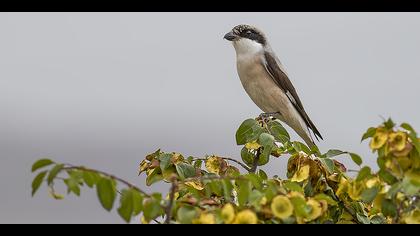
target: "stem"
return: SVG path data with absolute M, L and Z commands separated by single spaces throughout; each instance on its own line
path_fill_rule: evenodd
M 231 161 L 239 165 L 247 171 L 249 172 L 250 170 L 250 168 L 244 164 L 239 161 L 232 158 L 226 157 L 219 157 L 223 159 L 223 160 L 230 161 Z M 204 158 L 194 158 L 194 160 L 198 160 L 205 161 L 208 159 Z
M 170 191 L 169 200 L 169 204 L 166 206 L 165 211 L 166 216 L 165 223 L 166 224 L 170 224 L 171 217 L 172 213 L 172 209 L 174 201 L 177 185 L 175 181 L 173 181 L 172 184 Z
M 257 169 L 258 165 L 259 158 L 261 153 L 260 149 L 258 149 L 255 157 L 254 160 L 252 168 L 249 171 L 249 173 L 255 173 Z
M 100 174 L 102 175 L 118 181 L 124 184 L 128 187 L 133 189 L 139 192 L 147 197 L 151 197 L 150 195 L 146 193 L 138 187 L 131 183 L 114 175 L 101 171 L 93 169 L 91 169 L 83 167 L 75 166 L 68 164 L 65 165 L 68 166 L 62 169 L 65 170 L 79 170 L 93 173 Z
M 220 176 L 201 176 L 199 177 L 193 177 L 185 179 L 185 180 L 181 182 L 184 183 L 196 180 L 201 180 L 199 181 L 208 180 L 244 180 L 245 178 L 239 176 L 239 177 Z

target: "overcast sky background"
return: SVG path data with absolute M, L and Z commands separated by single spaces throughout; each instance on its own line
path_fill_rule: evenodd
M 257 116 L 260 112 L 245 93 L 237 76 L 234 49 L 222 36 L 235 25 L 245 23 L 256 25 L 266 32 L 273 48 L 285 66 L 310 116 L 326 139 L 318 145 L 324 151 L 335 148 L 357 152 L 362 155 L 366 163 L 374 164 L 375 160 L 367 147 L 367 143 L 360 143 L 360 137 L 367 127 L 379 124 L 382 117 L 392 116 L 398 123 L 409 122 L 420 131 L 420 114 L 418 93 L 420 86 L 420 13 L 80 13 L 0 13 L 0 223 L 119 223 L 123 222 L 115 212 L 109 214 L 101 208 L 94 191 L 83 189 L 81 198 L 69 197 L 62 201 L 52 200 L 44 187 L 35 198 L 30 198 L 30 186 L 33 176 L 30 172 L 31 163 L 40 158 L 48 157 L 58 161 L 84 165 L 114 173 L 143 187 L 144 176 L 137 178 L 137 165 L 146 154 L 161 148 L 166 151 L 176 151 L 189 155 L 217 154 L 239 158 L 240 147 L 236 146 L 234 136 L 237 128 L 244 119 Z M 281 158 L 264 167 L 271 175 L 284 173 L 286 158 Z M 342 161 L 355 168 L 347 158 L 343 157 Z M 159 186 L 146 191 L 167 189 Z

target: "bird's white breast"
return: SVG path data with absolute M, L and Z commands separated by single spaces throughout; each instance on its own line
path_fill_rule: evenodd
M 263 45 L 255 41 L 245 38 L 240 39 L 240 40 L 233 42 L 233 47 L 234 45 L 237 56 L 237 60 L 245 60 L 249 59 L 249 58 L 261 53 L 264 50 Z

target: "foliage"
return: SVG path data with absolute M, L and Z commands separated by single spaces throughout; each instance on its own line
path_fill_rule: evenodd
M 160 150 L 148 155 L 140 164 L 139 172 L 146 175 L 146 184 L 150 186 L 158 182 L 166 182 L 171 186 L 168 195 L 164 198 L 161 193 L 148 194 L 129 182 L 104 172 L 87 168 L 57 163 L 46 159 L 40 160 L 33 165 L 32 171 L 40 173 L 34 178 L 32 186 L 33 196 L 44 182 L 48 185 L 51 196 L 56 199 L 64 199 L 53 187 L 58 182 L 64 183 L 68 189 L 67 193 L 79 196 L 83 186 L 96 189 L 100 203 L 106 210 L 111 211 L 119 198 L 117 212 L 126 222 L 130 222 L 134 216 L 141 216 L 141 222 L 197 224 L 239 224 L 344 223 L 374 224 L 395 223 L 420 223 L 420 140 L 412 127 L 405 123 L 398 127 L 390 119 L 378 127 L 370 127 L 363 136 L 362 140 L 370 139 L 369 146 L 376 156 L 379 169 L 376 173 L 369 166 L 362 166 L 362 158 L 357 154 L 333 149 L 322 154 L 316 147 L 311 149 L 302 143 L 290 140 L 290 136 L 279 122 L 260 115 L 260 117 L 243 121 L 236 134 L 237 144 L 243 146 L 240 154 L 242 162 L 235 159 L 214 155 L 202 157 L 185 157 L 179 153 L 167 153 Z M 287 179 L 281 179 L 276 176 L 269 178 L 261 168 L 269 163 L 270 158 L 288 158 Z M 335 159 L 342 155 L 347 155 L 361 168 L 353 179 L 344 166 Z

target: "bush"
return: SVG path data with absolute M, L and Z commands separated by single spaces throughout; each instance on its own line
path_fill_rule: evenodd
M 39 172 L 32 184 L 32 196 L 43 183 L 47 183 L 52 197 L 59 200 L 64 198 L 53 189 L 56 182 L 62 182 L 68 187 L 68 194 L 80 195 L 81 187 L 96 188 L 99 201 L 106 210 L 111 211 L 119 197 L 117 212 L 126 222 L 130 222 L 134 216 L 141 216 L 141 223 L 225 224 L 334 223 L 380 224 L 399 223 L 420 223 L 420 141 L 414 129 L 405 123 L 398 127 L 390 119 L 379 126 L 369 128 L 361 140 L 370 140 L 369 146 L 376 155 L 379 171 L 373 172 L 369 166 L 362 166 L 362 158 L 357 154 L 334 149 L 322 154 L 316 147 L 311 149 L 301 142 L 291 141 L 288 133 L 278 121 L 261 116 L 255 119 L 248 119 L 241 124 L 236 134 L 237 144 L 243 146 L 240 154 L 242 161 L 222 156 L 186 157 L 179 153 L 169 153 L 159 150 L 149 155 L 140 163 L 139 172 L 146 175 L 146 184 L 149 186 L 158 182 L 164 182 L 170 185 L 169 194 L 163 198 L 162 193 L 147 193 L 129 182 L 108 173 L 84 167 L 58 163 L 45 159 L 37 161 L 33 166 L 32 171 Z M 260 167 L 268 164 L 271 158 L 285 158 L 289 158 L 287 168 L 287 179 L 281 179 L 276 176 L 270 178 Z M 350 178 L 344 165 L 334 159 L 340 155 L 348 155 L 360 168 L 355 178 Z

